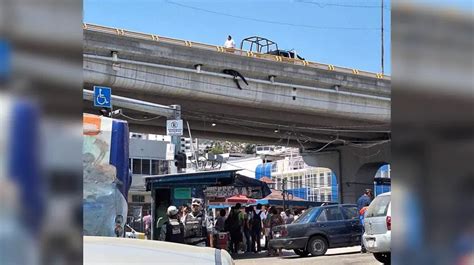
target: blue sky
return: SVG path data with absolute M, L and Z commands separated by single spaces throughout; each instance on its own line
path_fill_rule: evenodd
M 244 0 L 237 1 L 221 0 L 84 0 L 84 22 L 116 27 L 209 44 L 222 45 L 229 34 L 233 36 L 238 47 L 243 38 L 256 35 L 268 38 L 278 43 L 280 49 L 294 49 L 307 60 L 375 72 L 381 72 L 381 12 L 380 5 L 382 0 Z M 384 0 L 385 32 L 385 73 L 391 74 L 390 46 L 390 0 Z

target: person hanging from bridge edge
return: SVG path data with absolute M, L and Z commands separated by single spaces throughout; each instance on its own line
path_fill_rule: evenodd
M 235 47 L 235 43 L 231 36 L 229 35 L 227 39 L 224 44 L 225 49 L 226 48 L 230 48 L 234 49 Z

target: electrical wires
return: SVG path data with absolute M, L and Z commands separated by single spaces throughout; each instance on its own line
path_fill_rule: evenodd
M 230 17 L 238 19 L 270 24 L 295 27 L 312 29 L 319 30 L 354 30 L 363 31 L 380 30 L 376 27 L 340 27 L 318 26 L 302 24 L 299 24 L 284 22 L 269 20 L 267 20 L 256 18 L 240 16 L 226 13 L 210 10 L 199 7 L 192 6 L 172 1 L 166 0 L 166 3 L 177 6 L 198 11 L 218 15 Z

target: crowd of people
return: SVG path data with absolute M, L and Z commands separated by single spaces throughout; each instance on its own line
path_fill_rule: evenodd
M 298 216 L 301 212 L 295 213 L 289 209 L 282 211 L 272 206 L 257 204 L 259 205 L 243 207 L 239 202 L 228 210 L 222 208 L 216 217 L 211 220 L 204 212 L 202 208 L 202 202 L 199 200 L 193 200 L 190 209 L 186 204 L 180 207 L 170 206 L 167 210 L 168 220 L 162 225 L 158 240 L 164 241 L 194 245 L 199 246 L 217 246 L 217 241 L 218 235 L 224 233 L 229 235 L 229 244 L 228 249 L 231 253 L 236 254 L 240 252 L 249 252 L 260 253 L 264 248 L 268 250 L 267 255 L 282 255 L 282 249 L 268 249 L 268 243 L 272 238 L 272 231 L 275 226 L 292 223 Z M 145 224 L 148 230 L 150 225 Z M 262 239 L 264 239 L 264 245 L 262 246 Z

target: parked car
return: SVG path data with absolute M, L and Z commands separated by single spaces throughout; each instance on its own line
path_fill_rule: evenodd
M 391 192 L 387 192 L 376 197 L 371 203 L 365 214 L 364 225 L 365 231 L 363 237 L 363 243 L 369 253 L 370 251 L 378 261 L 389 265 L 391 261 Z
M 306 256 L 310 254 L 314 256 L 324 255 L 328 248 L 347 247 L 360 245 L 362 233 L 362 226 L 360 222 L 356 205 L 350 204 L 337 204 L 311 208 L 292 223 L 286 225 L 278 226 L 273 229 L 273 238 L 269 243 L 270 247 L 288 249 L 293 249 L 296 254 L 300 256 Z
M 97 237 L 85 236 L 83 243 L 83 262 L 87 265 L 112 264 L 182 264 L 205 265 L 215 265 L 219 264 L 226 265 L 234 265 L 234 262 L 228 252 L 223 250 L 205 247 L 199 247 L 160 241 L 146 240 L 139 240 L 126 238 L 102 237 Z

